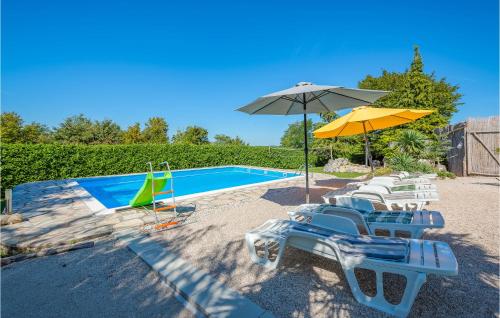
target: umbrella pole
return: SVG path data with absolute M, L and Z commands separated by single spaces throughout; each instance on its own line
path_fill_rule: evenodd
M 369 156 L 369 151 L 368 138 L 365 125 L 365 123 L 363 120 L 363 125 L 365 144 L 365 166 L 368 166 Z M 370 163 L 371 170 L 372 174 L 374 169 L 372 163 L 370 159 Z
M 308 145 L 307 128 L 307 124 L 306 103 L 306 97 L 304 92 L 303 95 L 303 100 L 304 120 L 304 151 L 305 159 L 306 189 L 306 202 L 308 205 L 309 201 L 309 189 L 308 168 Z
M 364 138 L 365 144 L 365 167 L 369 166 L 368 165 L 368 148 L 367 135 L 366 130 L 365 123 L 363 120 L 362 124 L 363 123 Z

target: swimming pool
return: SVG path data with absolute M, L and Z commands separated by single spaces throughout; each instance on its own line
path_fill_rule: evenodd
M 225 190 L 233 188 L 275 181 L 299 176 L 298 174 L 273 170 L 248 168 L 235 166 L 221 167 L 194 169 L 180 170 L 172 171 L 174 182 L 175 198 L 220 190 Z M 105 207 L 111 209 L 128 206 L 129 202 L 134 196 L 143 184 L 146 173 L 139 174 L 85 178 L 75 179 L 79 184 Z M 170 198 L 170 195 L 159 195 L 157 199 L 165 199 Z M 165 188 L 170 189 L 170 180 Z M 160 176 L 162 173 L 154 174 Z

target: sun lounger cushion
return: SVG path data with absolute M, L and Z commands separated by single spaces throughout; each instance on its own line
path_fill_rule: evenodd
M 370 213 L 366 217 L 366 222 L 393 223 L 399 223 L 408 224 L 412 223 L 414 212 L 394 211 L 375 211 Z
M 387 238 L 367 236 L 358 236 L 343 234 L 316 226 L 310 224 L 306 225 L 296 223 L 292 227 L 293 230 L 321 235 L 328 238 L 338 244 L 339 250 L 343 253 L 352 256 L 357 255 L 371 258 L 395 261 L 405 261 L 409 253 L 408 241 L 406 240 L 395 238 Z

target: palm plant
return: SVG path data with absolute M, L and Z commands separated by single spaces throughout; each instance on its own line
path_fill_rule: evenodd
M 399 135 L 397 140 L 395 141 L 394 145 L 401 153 L 405 153 L 415 158 L 419 158 L 424 150 L 425 150 L 427 142 L 426 136 L 422 133 L 415 130 L 408 129 L 402 131 Z

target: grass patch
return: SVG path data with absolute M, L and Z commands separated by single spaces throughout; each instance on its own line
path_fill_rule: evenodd
M 9 253 L 8 249 L 5 247 L 1 245 L 0 246 L 0 257 L 2 258 L 10 256 Z
M 317 173 L 322 173 L 326 174 L 333 175 L 339 178 L 356 178 L 361 176 L 366 175 L 366 173 L 354 172 L 325 172 L 323 171 L 323 167 L 312 167 L 311 166 L 310 171 Z

